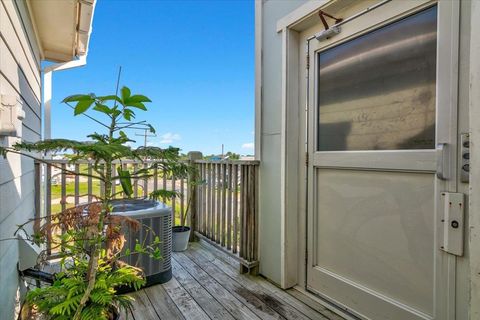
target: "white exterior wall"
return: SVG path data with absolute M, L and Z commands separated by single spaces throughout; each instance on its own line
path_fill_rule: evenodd
M 0 95 L 14 95 L 21 105 L 26 115 L 21 132 L 21 137 L 0 138 L 0 142 L 2 146 L 10 145 L 21 138 L 28 141 L 36 141 L 40 139 L 41 125 L 41 89 L 40 56 L 39 51 L 25 1 L 0 0 Z M 0 239 L 12 238 L 17 225 L 29 219 L 34 217 L 34 170 L 33 161 L 16 155 L 9 155 L 6 159 L 0 158 Z M 18 256 L 17 241 L 13 240 L 0 241 L 0 282 L 1 286 L 0 305 L 0 319 L 14 319 L 20 293 L 17 266 Z
M 256 0 L 263 3 L 257 3 L 256 18 L 256 29 L 261 28 L 261 35 L 257 34 L 257 45 L 261 45 L 261 66 L 256 65 L 257 73 L 261 70 L 261 89 L 257 78 L 256 121 L 260 121 L 256 126 L 258 138 L 257 143 L 257 155 L 259 152 L 261 162 L 260 169 L 259 202 L 259 235 L 260 273 L 278 284 L 281 284 L 281 215 L 282 205 L 281 192 L 282 148 L 281 144 L 282 136 L 281 132 L 282 126 L 282 34 L 276 31 L 277 21 L 306 2 L 305 0 L 295 1 Z

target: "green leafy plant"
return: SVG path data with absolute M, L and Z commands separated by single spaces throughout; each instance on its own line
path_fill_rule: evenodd
M 46 243 L 58 249 L 63 271 L 56 275 L 56 279 L 52 286 L 32 290 L 27 295 L 27 302 L 49 319 L 110 319 L 115 308 L 127 308 L 131 303 L 131 297 L 117 293 L 117 287 L 128 286 L 139 289 L 145 282 L 142 270 L 121 262 L 122 255 L 145 254 L 157 259 L 161 258 L 160 241 L 157 236 L 152 243 L 136 243 L 134 252 L 123 251 L 125 228 L 136 229 L 141 227 L 138 221 L 112 214 L 112 201 L 120 194 L 128 198 L 133 195 L 132 179 L 148 179 L 159 169 L 172 175 L 180 177 L 186 176 L 189 170 L 188 166 L 179 160 L 179 149 L 171 147 L 164 149 L 156 147 L 148 147 L 130 148 L 127 143 L 133 142 L 126 133 L 129 129 L 146 129 L 154 133 L 154 128 L 145 121 L 135 121 L 136 112 L 147 110 L 145 104 L 151 102 L 147 96 L 132 93 L 128 87 L 122 87 L 119 95 L 98 96 L 94 94 L 78 94 L 67 97 L 62 101 L 74 108 L 74 116 L 85 115 L 87 111 L 92 111 L 106 121 L 87 116 L 106 128 L 104 133 L 95 132 L 89 135 L 90 141 L 85 142 L 65 139 L 52 139 L 33 143 L 21 142 L 9 147 L 0 147 L 0 155 L 5 156 L 9 153 L 16 153 L 45 162 L 31 153 L 71 152 L 70 161 L 89 160 L 93 162 L 93 174 L 77 173 L 57 167 L 68 174 L 91 177 L 100 181 L 104 186 L 104 193 L 96 202 L 71 208 L 52 216 L 49 221 L 45 221 L 36 233 L 28 237 L 39 244 Z M 125 160 L 135 160 L 143 163 L 138 170 L 126 169 L 121 165 L 116 172 L 111 171 L 114 161 L 121 163 Z M 175 197 L 177 192 L 162 190 L 155 193 L 152 197 Z M 114 194 L 113 183 L 118 179 L 123 190 Z M 25 231 L 24 224 L 18 229 Z

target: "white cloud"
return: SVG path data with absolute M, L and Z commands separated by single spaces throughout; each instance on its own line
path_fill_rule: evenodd
M 173 133 L 168 132 L 160 136 L 160 143 L 165 144 L 167 144 L 172 143 L 172 142 L 181 140 L 181 136 L 179 134 Z
M 252 142 L 248 142 L 250 143 L 246 143 L 242 144 L 242 148 L 245 149 L 252 149 L 253 151 L 254 147 L 254 143 Z

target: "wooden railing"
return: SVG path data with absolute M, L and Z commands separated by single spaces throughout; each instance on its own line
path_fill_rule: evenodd
M 189 162 L 196 167 L 195 177 L 189 177 L 196 181 L 189 214 L 185 215 L 188 205 L 188 179 L 175 177 L 157 168 L 149 179 L 138 179 L 133 181 L 133 197 L 146 198 L 151 191 L 162 189 L 180 192 L 180 196 L 172 199 L 161 199 L 173 208 L 174 215 L 173 224 L 190 226 L 196 236 L 230 253 L 239 259 L 245 269 L 250 270 L 258 265 L 257 240 L 257 199 L 258 161 L 207 161 L 190 158 Z M 35 203 L 37 208 L 46 221 L 50 221 L 52 217 L 68 208 L 84 203 L 91 202 L 104 193 L 104 186 L 97 179 L 72 173 L 86 173 L 92 176 L 94 163 L 87 161 L 78 161 L 72 164 L 67 160 L 49 160 L 45 162 L 37 162 L 35 166 L 37 195 Z M 148 166 L 148 162 L 122 161 L 113 163 L 112 172 L 116 173 L 117 166 L 136 170 L 142 165 Z M 124 198 L 119 183 L 113 183 L 113 193 L 117 193 L 117 198 Z M 197 159 L 200 153 L 196 153 Z
M 196 234 L 211 243 L 233 254 L 238 255 L 242 264 L 247 270 L 257 266 L 258 253 L 257 246 L 258 197 L 257 193 L 258 173 L 258 162 L 254 161 L 196 161 L 198 176 L 203 183 L 197 186 L 197 205 Z

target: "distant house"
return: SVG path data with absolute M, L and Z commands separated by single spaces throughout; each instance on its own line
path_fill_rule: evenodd
M 28 141 L 34 141 L 50 137 L 50 107 L 52 72 L 85 64 L 95 1 L 91 0 L 73 1 L 37 0 L 0 0 L 0 107 L 1 115 L 0 142 L 2 146 L 10 146 L 21 139 Z M 17 225 L 37 216 L 34 207 L 35 199 L 41 195 L 35 194 L 34 171 L 33 160 L 10 154 L 6 159 L 0 158 L 0 239 L 12 238 Z M 0 241 L 0 282 L 2 289 L 0 300 L 1 319 L 14 319 L 23 293 L 17 270 L 18 246 L 16 241 Z M 44 61 L 57 63 L 42 68 Z M 42 131 L 42 118 L 44 126 Z
M 260 0 L 256 2 L 256 158 L 260 160 L 259 221 L 260 273 L 285 288 L 294 288 L 329 307 L 363 319 L 480 319 L 480 147 L 480 1 L 390 0 L 284 1 Z
M 218 155 L 216 155 L 209 157 L 209 160 L 212 161 L 218 161 L 223 160 L 222 156 Z

